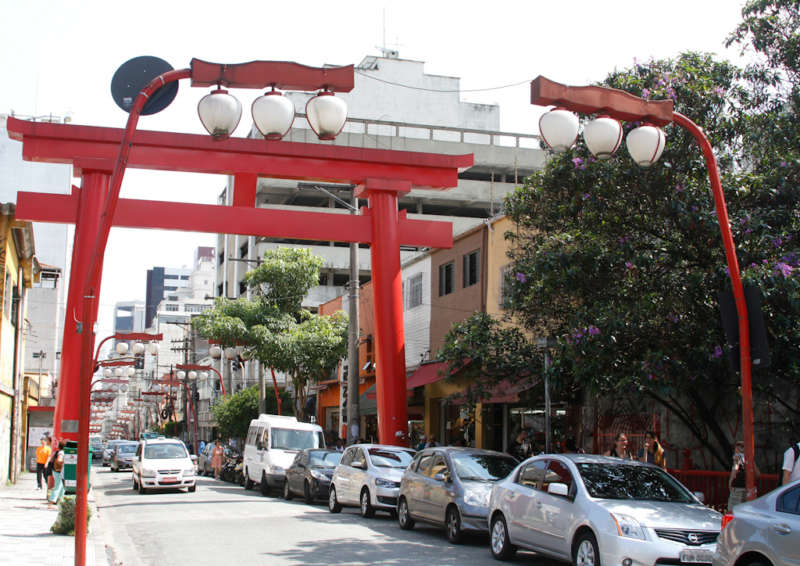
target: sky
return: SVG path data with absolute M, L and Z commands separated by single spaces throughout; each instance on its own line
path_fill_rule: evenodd
M 192 58 L 222 63 L 268 60 L 295 61 L 309 66 L 357 64 L 367 55 L 378 55 L 380 46 L 398 50 L 401 58 L 424 61 L 426 73 L 461 77 L 462 101 L 500 104 L 501 131 L 536 134 L 539 111 L 529 103 L 529 81 L 541 74 L 561 83 L 579 85 L 600 80 L 613 70 L 630 67 L 634 61 L 675 56 L 684 51 L 707 51 L 735 61 L 742 61 L 738 48 L 724 49 L 724 40 L 740 21 L 743 0 L 673 0 L 667 3 L 625 0 L 587 1 L 496 0 L 489 2 L 410 0 L 267 2 L 232 0 L 212 3 L 206 0 L 123 3 L 93 0 L 20 2 L 1 0 L 4 25 L 0 40 L 0 113 L 72 115 L 72 123 L 123 128 L 128 116 L 114 104 L 110 94 L 110 80 L 117 68 L 128 59 L 142 55 L 158 56 L 177 68 L 186 68 Z M 105 257 L 98 336 L 112 333 L 113 303 L 144 298 L 146 270 L 155 266 L 190 267 L 196 246 L 216 244 L 214 235 L 113 228 Z M 122 185 L 122 197 L 215 203 L 227 180 L 221 176 L 129 170 Z M 141 118 L 138 128 L 205 134 L 197 116 L 196 103 L 208 90 L 181 86 L 175 102 L 160 114 Z M 245 110 L 260 91 L 235 91 Z M 250 124 L 245 114 L 235 135 L 245 136 Z

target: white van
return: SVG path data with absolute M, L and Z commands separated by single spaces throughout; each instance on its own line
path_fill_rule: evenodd
M 285 471 L 292 463 L 298 452 L 304 449 L 325 447 L 323 430 L 319 425 L 300 422 L 293 416 L 284 416 L 261 414 L 258 419 L 253 419 L 250 424 L 244 450 L 244 487 L 250 490 L 256 483 L 260 484 L 261 491 L 266 496 L 271 488 L 275 488 L 282 492 L 285 476 Z

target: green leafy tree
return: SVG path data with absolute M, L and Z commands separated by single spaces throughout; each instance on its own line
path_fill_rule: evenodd
M 258 404 L 258 387 L 251 387 L 240 391 L 226 398 L 211 408 L 217 423 L 218 433 L 222 438 L 245 438 L 251 420 L 257 418 L 259 413 Z

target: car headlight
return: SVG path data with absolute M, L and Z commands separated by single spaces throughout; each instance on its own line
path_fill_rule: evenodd
M 190 476 L 194 475 L 195 471 L 193 467 L 184 470 L 183 473 L 184 476 Z
M 488 491 L 483 491 L 479 492 L 473 491 L 467 491 L 464 496 L 464 502 L 469 505 L 485 507 L 488 507 L 489 502 L 490 492 Z
M 141 472 L 141 476 L 143 477 L 147 477 L 151 478 L 156 476 L 156 472 L 157 471 L 144 468 L 142 468 Z
M 284 474 L 285 470 L 281 467 L 276 465 L 270 465 L 269 464 L 268 469 L 271 474 Z
M 375 483 L 377 487 L 392 488 L 393 488 L 397 487 L 397 483 L 394 481 L 381 478 L 376 478 Z
M 637 520 L 630 516 L 622 514 L 610 514 L 616 525 L 619 536 L 624 537 L 645 540 L 644 529 Z
M 311 476 L 315 479 L 324 481 L 329 479 L 329 477 L 325 474 L 317 470 L 312 469 L 310 473 L 311 473 Z

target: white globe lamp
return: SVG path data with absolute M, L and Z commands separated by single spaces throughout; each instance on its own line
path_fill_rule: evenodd
M 626 144 L 632 159 L 640 166 L 645 167 L 649 167 L 659 159 L 663 152 L 665 145 L 665 134 L 661 129 L 652 125 L 643 125 L 629 132 L 626 138 Z
M 291 100 L 278 91 L 273 90 L 255 99 L 251 106 L 251 113 L 255 124 L 260 133 L 268 140 L 279 140 L 291 129 L 295 116 L 295 107 Z
M 584 125 L 583 137 L 590 152 L 599 160 L 606 160 L 611 158 L 620 146 L 623 135 L 622 127 L 619 121 L 608 116 L 600 116 L 595 119 L 590 121 Z
M 218 88 L 202 98 L 198 104 L 198 114 L 201 122 L 210 135 L 216 140 L 228 139 L 238 125 L 242 112 L 241 102 L 225 90 Z
M 556 153 L 563 153 L 569 149 L 574 145 L 577 138 L 580 123 L 576 114 L 562 108 L 556 108 L 542 115 L 539 121 L 539 129 L 542 137 L 549 148 Z
M 341 97 L 336 97 L 333 92 L 327 91 L 322 91 L 308 101 L 306 105 L 306 115 L 310 126 L 320 140 L 332 140 L 336 138 L 343 128 L 347 117 L 347 105 Z

